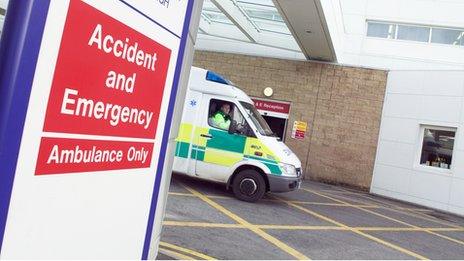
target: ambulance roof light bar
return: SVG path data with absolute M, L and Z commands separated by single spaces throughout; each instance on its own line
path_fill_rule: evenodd
M 219 74 L 212 71 L 207 71 L 206 78 L 206 80 L 215 82 L 228 85 L 233 85 L 233 83 L 229 80 L 223 76 Z

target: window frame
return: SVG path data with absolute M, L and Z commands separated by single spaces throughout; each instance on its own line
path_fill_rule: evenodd
M 367 20 L 366 19 L 365 36 L 369 38 L 379 39 L 392 40 L 396 40 L 398 28 L 396 23 L 385 21 Z M 369 36 L 368 33 L 369 28 L 369 24 L 382 24 L 391 25 L 395 28 L 395 32 L 391 38 L 386 37 L 386 38 L 374 36 Z
M 383 40 L 403 42 L 408 43 L 423 44 L 427 44 L 441 46 L 445 46 L 451 48 L 464 48 L 464 44 L 460 45 L 460 44 L 455 45 L 451 44 L 441 43 L 432 42 L 433 32 L 434 29 L 452 30 L 464 32 L 464 28 L 446 26 L 432 25 L 418 24 L 403 22 L 396 22 L 384 20 L 366 19 L 364 37 L 371 39 Z M 412 40 L 398 39 L 398 26 L 409 26 L 424 27 L 429 28 L 429 38 L 427 42 L 416 41 Z M 395 26 L 395 34 L 393 38 L 387 38 L 372 36 L 367 35 L 368 31 L 369 23 L 385 24 L 389 24 Z
M 464 28 L 457 28 L 445 27 L 435 26 L 431 26 L 430 40 L 429 42 L 430 44 L 439 45 L 443 45 L 455 47 L 464 47 L 464 39 L 461 39 L 462 44 L 456 44 L 458 45 L 444 43 L 434 42 L 432 42 L 434 28 L 436 30 L 446 30 L 455 31 L 459 31 L 462 33 L 464 33 Z
M 409 24 L 396 23 L 396 34 L 394 40 L 409 42 L 421 43 L 425 44 L 430 43 L 432 27 L 430 26 L 423 25 Z M 400 26 L 406 27 L 410 27 L 414 28 L 415 27 L 420 28 L 424 28 L 428 29 L 427 40 L 428 41 L 422 41 L 406 39 L 400 39 L 398 38 L 398 34 Z
M 414 169 L 431 173 L 444 175 L 448 177 L 454 172 L 455 164 L 455 156 L 456 146 L 458 142 L 458 126 L 445 126 L 426 124 L 420 124 L 419 129 L 419 140 L 415 159 L 414 164 Z M 431 166 L 421 165 L 421 159 L 425 134 L 425 129 L 439 130 L 444 131 L 450 131 L 455 133 L 455 137 L 454 141 L 453 148 L 451 155 L 451 168 L 447 169 Z

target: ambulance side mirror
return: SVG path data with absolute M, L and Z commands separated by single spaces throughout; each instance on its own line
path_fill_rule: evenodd
M 229 127 L 228 133 L 231 134 L 235 134 L 236 132 L 237 126 L 237 122 L 234 120 L 233 119 Z

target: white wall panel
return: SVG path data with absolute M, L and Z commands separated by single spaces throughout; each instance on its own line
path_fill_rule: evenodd
M 414 163 L 415 155 L 415 145 L 408 144 L 404 143 L 393 142 L 381 140 L 379 143 L 379 150 L 378 148 L 377 162 L 380 164 L 405 168 L 412 168 Z M 393 150 L 396 153 L 392 153 Z
M 384 109 L 384 115 L 393 117 L 412 118 L 419 118 L 421 102 L 420 98 L 412 95 L 394 94 L 390 94 L 386 97 L 386 101 Z
M 463 120 L 464 108 L 464 71 L 390 71 L 389 73 L 377 153 L 371 192 L 385 196 L 407 201 L 459 214 L 464 214 L 464 124 Z M 421 146 L 421 125 L 451 126 L 457 128 L 456 138 L 454 146 L 452 168 L 448 170 L 418 165 Z
M 337 56 L 339 60 L 340 59 L 343 60 L 343 64 L 345 65 L 358 66 L 360 62 L 360 56 L 356 54 L 344 53 L 341 54 Z
M 398 15 L 400 7 L 400 2 L 404 1 L 405 0 L 399 1 L 401 0 L 369 0 L 366 8 L 366 12 L 369 16 L 378 17 L 395 17 Z
M 462 124 L 460 124 L 460 128 L 458 128 L 456 140 L 457 145 L 456 145 L 458 149 L 463 150 L 464 150 L 464 128 L 463 130 L 464 125 Z
M 464 2 L 461 1 L 460 3 L 456 2 L 457 3 L 452 3 L 444 1 L 436 1 L 434 8 L 433 7 L 434 13 L 434 21 L 450 24 L 453 24 L 457 26 L 462 26 L 464 23 L 464 17 L 462 11 L 464 8 Z
M 462 98 L 462 105 L 463 103 L 461 110 L 461 118 L 460 123 L 464 124 L 464 95 Z
M 426 72 L 422 71 L 397 71 L 388 77 L 388 93 L 411 94 L 419 94 L 422 92 L 422 88 L 423 78 Z
M 324 6 L 324 13 L 330 13 L 333 21 L 328 22 L 331 35 L 337 35 L 342 42 L 336 47 L 338 62 L 345 64 L 354 64 L 362 66 L 400 70 L 443 70 L 464 69 L 464 47 L 442 44 L 372 38 L 365 35 L 366 20 L 373 20 L 412 24 L 459 28 L 464 28 L 464 1 L 460 0 L 328 0 L 334 4 Z M 359 41 L 363 42 L 361 51 L 357 46 Z M 351 56 L 354 55 L 359 56 L 359 63 L 354 63 L 358 61 Z M 343 31 L 345 37 L 339 37 Z M 364 28 L 364 33 L 360 34 L 362 28 Z
M 422 103 L 419 110 L 419 118 L 421 119 L 433 121 L 454 122 L 459 122 L 460 118 L 461 103 L 462 101 L 461 97 L 435 96 L 425 96 L 420 97 L 416 96 L 410 97 L 410 103 L 415 104 L 422 97 Z
M 362 55 L 360 56 L 359 57 L 359 66 L 372 67 L 372 68 L 387 69 L 391 67 L 393 61 L 387 57 L 378 56 Z
M 453 182 L 451 186 L 450 197 L 450 204 L 456 206 L 464 208 L 464 179 L 453 179 Z
M 448 211 L 452 213 L 455 213 L 459 215 L 464 216 L 464 208 L 462 207 L 457 207 L 453 205 L 451 205 L 448 207 Z
M 428 199 L 429 198 L 422 198 L 411 195 L 404 196 L 402 195 L 404 199 L 401 200 L 412 202 L 410 203 L 412 203 L 428 207 L 445 211 L 449 211 L 449 206 L 450 206 L 447 201 L 446 203 Z
M 453 155 L 452 165 L 454 175 L 452 176 L 458 178 L 459 178 L 464 180 L 464 150 L 456 150 Z
M 443 203 L 447 203 L 449 200 L 449 193 L 451 182 L 451 175 L 446 176 L 438 174 L 430 174 L 426 172 L 417 172 L 411 176 L 410 185 L 411 183 L 410 190 L 411 195 L 420 198 Z
M 356 53 L 360 53 L 362 48 L 363 43 L 363 39 L 356 35 L 345 35 L 344 38 L 344 42 L 345 48 L 351 50 Z M 355 55 L 358 59 L 359 61 L 359 56 L 357 55 Z M 345 58 L 344 61 L 346 62 Z
M 405 1 L 400 1 L 399 6 L 398 18 L 405 21 L 410 21 L 411 18 L 414 18 L 414 21 L 422 21 L 424 22 L 433 20 L 434 14 L 434 1 L 412 0 L 407 0 Z
M 380 133 L 380 139 L 383 140 L 393 141 L 403 143 L 416 144 L 418 136 L 419 127 L 418 120 L 414 119 L 394 118 L 388 117 L 384 117 L 382 121 L 382 127 Z
M 345 27 L 345 33 L 351 35 L 364 35 L 365 33 L 366 28 L 365 19 L 363 15 L 347 14 L 343 15 L 343 16 Z
M 376 175 L 373 180 L 372 187 L 375 188 L 380 188 L 386 190 L 407 194 L 409 191 L 410 181 L 410 177 L 415 173 L 411 170 L 378 164 L 375 168 L 376 168 Z
M 364 14 L 366 10 L 367 0 L 355 0 L 345 1 L 341 0 L 340 2 L 342 10 L 343 13 L 350 14 L 360 14 L 364 15 Z
M 464 95 L 464 73 L 460 71 L 439 71 L 441 72 L 433 71 L 428 72 L 424 73 L 423 84 L 423 93 L 427 95 L 443 95 L 454 96 L 460 97 Z

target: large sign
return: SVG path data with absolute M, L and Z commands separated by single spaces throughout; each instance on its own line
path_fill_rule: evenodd
M 19 56 L 5 62 L 4 67 L 17 65 L 27 74 L 14 76 L 20 80 L 8 79 L 1 85 L 12 93 L 19 92 L 30 99 L 12 95 L 13 102 L 2 96 L 0 102 L 7 102 L 10 107 L 0 107 L 1 132 L 8 135 L 13 125 L 20 127 L 20 135 L 11 132 L 11 139 L 17 138 L 16 146 L 4 139 L 0 140 L 0 156 L 7 151 L 16 155 L 1 162 L 0 190 L 8 199 L 0 202 L 0 258 L 147 258 L 151 237 L 173 106 L 192 9 L 193 0 L 160 1 L 144 0 L 85 0 L 40 1 L 28 0 L 12 4 L 8 11 L 20 16 L 24 4 L 33 6 L 31 14 L 24 13 L 24 22 L 28 22 L 27 28 L 17 19 L 7 18 L 2 51 L 10 40 L 12 47 L 17 40 L 12 30 L 22 30 L 32 46 L 17 51 Z M 18 112 L 15 119 L 4 116 L 14 110 Z M 2 70 L 2 81 L 6 76 Z M 25 58 L 29 63 L 21 63 Z

